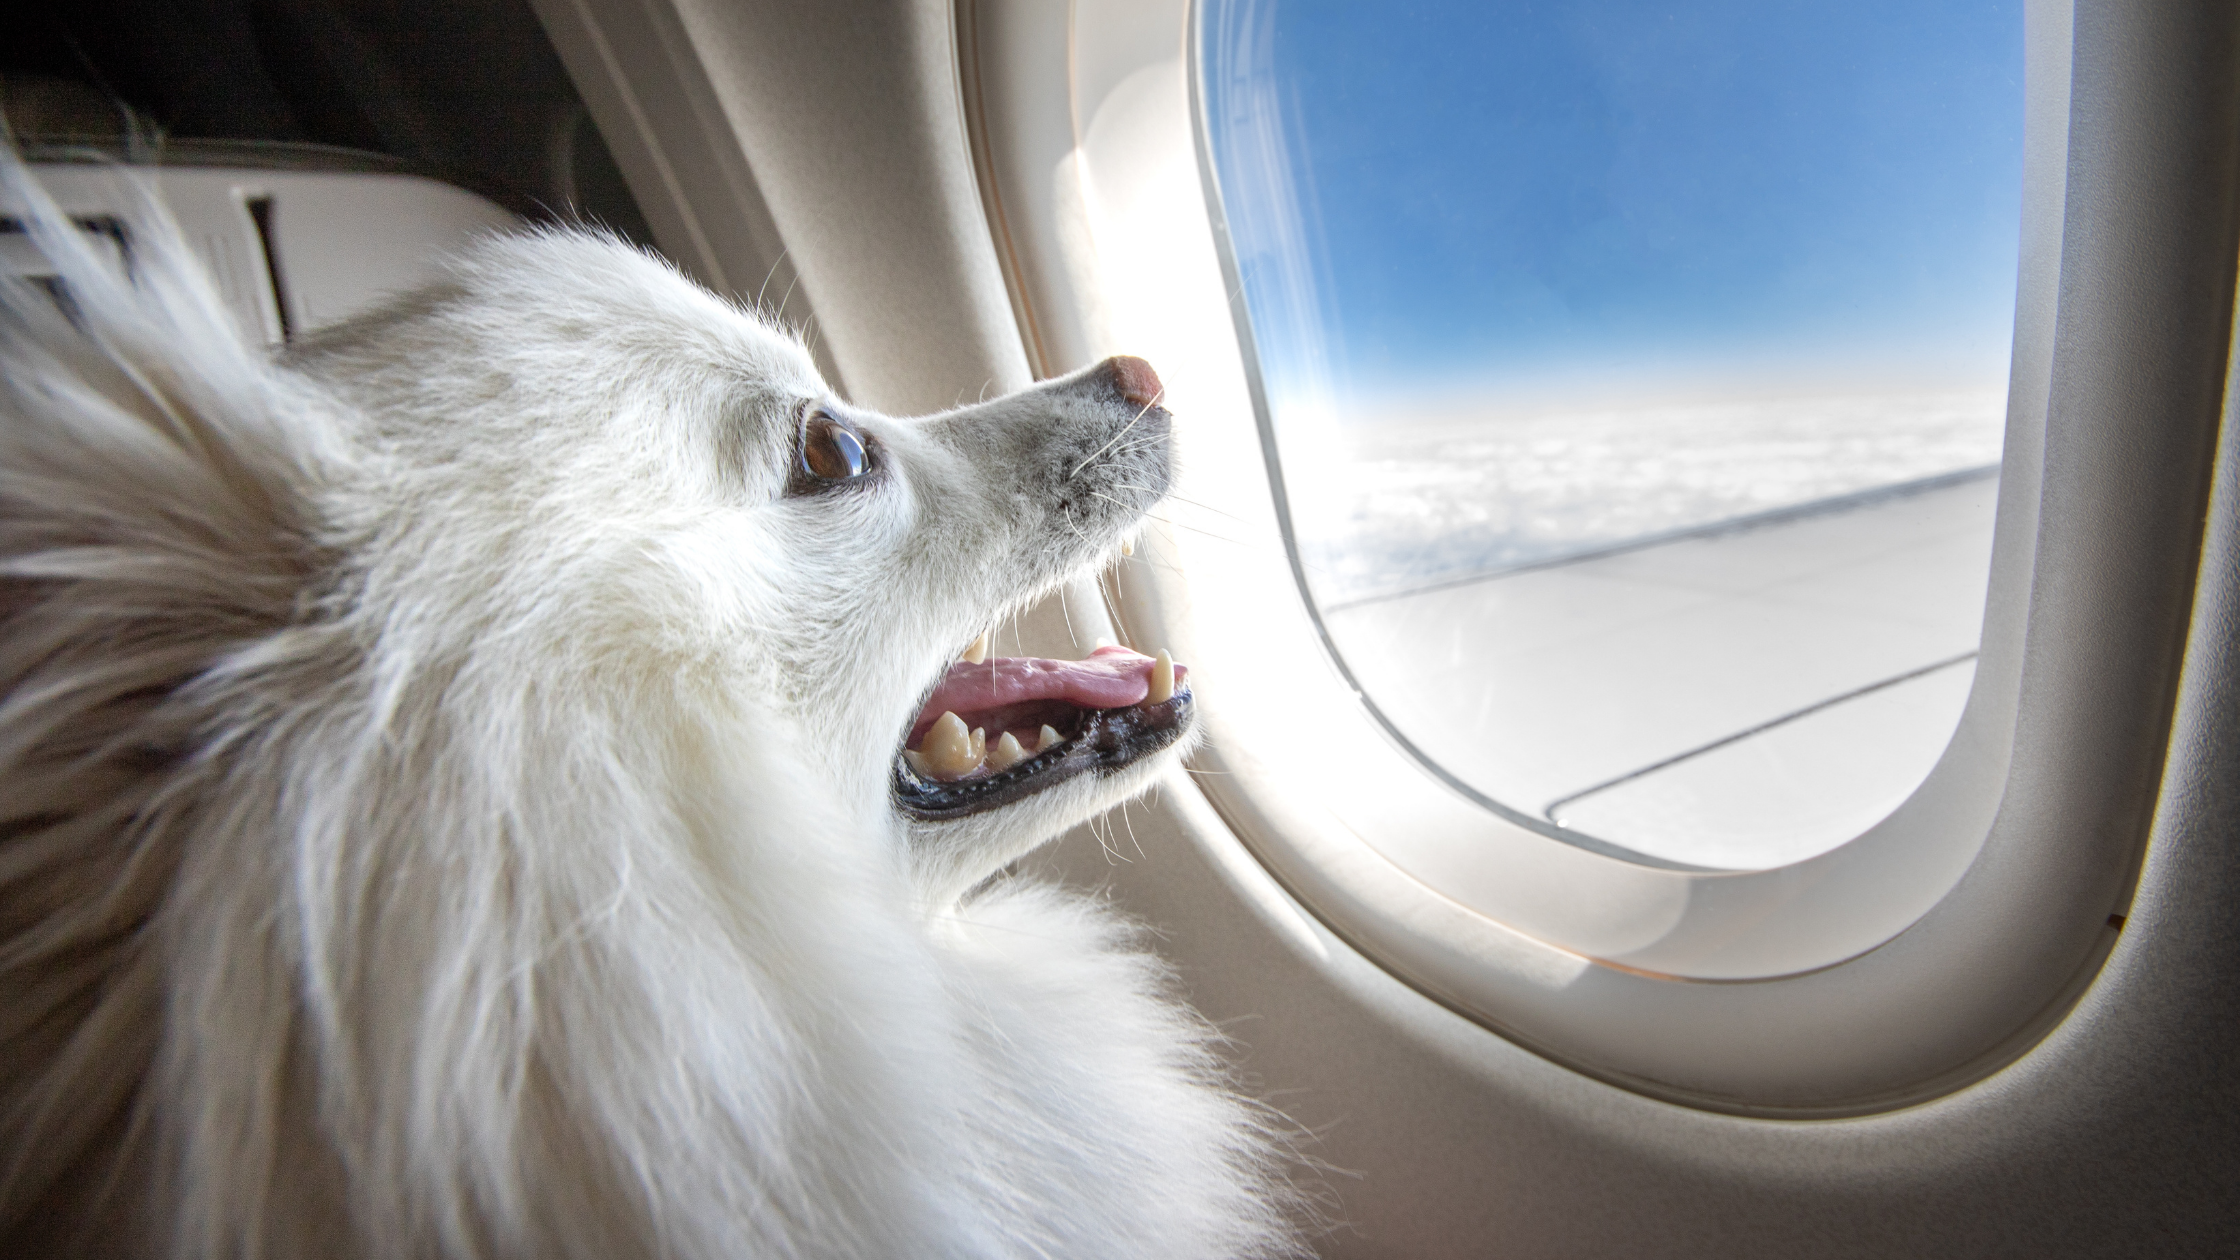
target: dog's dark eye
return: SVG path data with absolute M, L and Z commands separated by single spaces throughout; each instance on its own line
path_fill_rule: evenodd
M 862 476 L 870 469 L 870 460 L 863 441 L 852 429 L 821 413 L 810 419 L 805 428 L 801 449 L 801 471 L 812 477 L 825 481 L 842 481 Z

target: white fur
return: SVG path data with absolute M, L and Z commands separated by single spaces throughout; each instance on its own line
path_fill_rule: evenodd
M 272 361 L 246 344 L 151 202 L 137 216 L 131 282 L 113 274 L 10 162 L 3 181 L 62 274 L 70 317 L 22 283 L 0 305 L 0 1236 L 10 1252 L 203 1256 L 1182 1257 L 1290 1254 L 1297 1246 L 1267 1115 L 1229 1090 L 1212 1034 L 1128 924 L 1082 897 L 997 874 L 1016 855 L 1141 787 L 1173 754 L 960 824 L 905 825 L 888 799 L 894 748 L 927 684 L 972 633 L 1106 554 L 1141 509 L 1081 498 L 1046 471 L 1120 431 L 1085 380 L 917 422 L 850 412 L 888 451 L 880 485 L 825 495 L 785 495 L 801 404 L 827 393 L 797 342 L 615 241 L 568 232 L 490 240 L 455 261 L 443 283 Z M 1164 473 L 1164 438 L 1114 444 L 1115 480 Z

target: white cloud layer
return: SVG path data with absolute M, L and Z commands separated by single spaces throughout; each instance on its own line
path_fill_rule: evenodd
M 1998 392 L 1970 391 L 1746 400 L 1515 417 L 1283 429 L 1282 450 L 1302 554 L 1324 605 L 1557 559 L 1642 538 L 1997 463 L 2002 443 L 2005 398 Z

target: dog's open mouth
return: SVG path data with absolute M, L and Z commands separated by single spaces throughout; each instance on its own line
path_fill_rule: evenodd
M 895 793 L 900 809 L 922 819 L 948 819 L 1000 807 L 1084 773 L 1111 773 L 1174 743 L 1189 728 L 1192 700 L 1183 666 L 1109 645 L 1076 662 L 1028 657 L 955 662 L 926 702 L 895 760 Z

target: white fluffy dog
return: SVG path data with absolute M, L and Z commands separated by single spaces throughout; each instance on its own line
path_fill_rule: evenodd
M 1273 1255 L 1297 1249 L 1272 1124 L 1227 1087 L 1215 1042 L 1126 923 L 1084 898 L 999 873 L 1033 846 L 1147 785 L 1187 740 L 1191 697 L 1166 664 L 1113 648 L 1085 660 L 952 663 L 985 627 L 1107 556 L 1166 485 L 1168 420 L 1148 366 L 1125 358 L 1005 399 L 922 420 L 895 420 L 836 402 L 796 340 L 611 239 L 559 231 L 488 241 L 450 264 L 445 281 L 271 359 L 245 342 L 154 207 L 140 217 L 123 277 L 10 162 L 1 178 L 60 282 L 9 282 L 0 317 L 0 1238 L 11 1252 L 205 1256 L 1154 1257 Z

